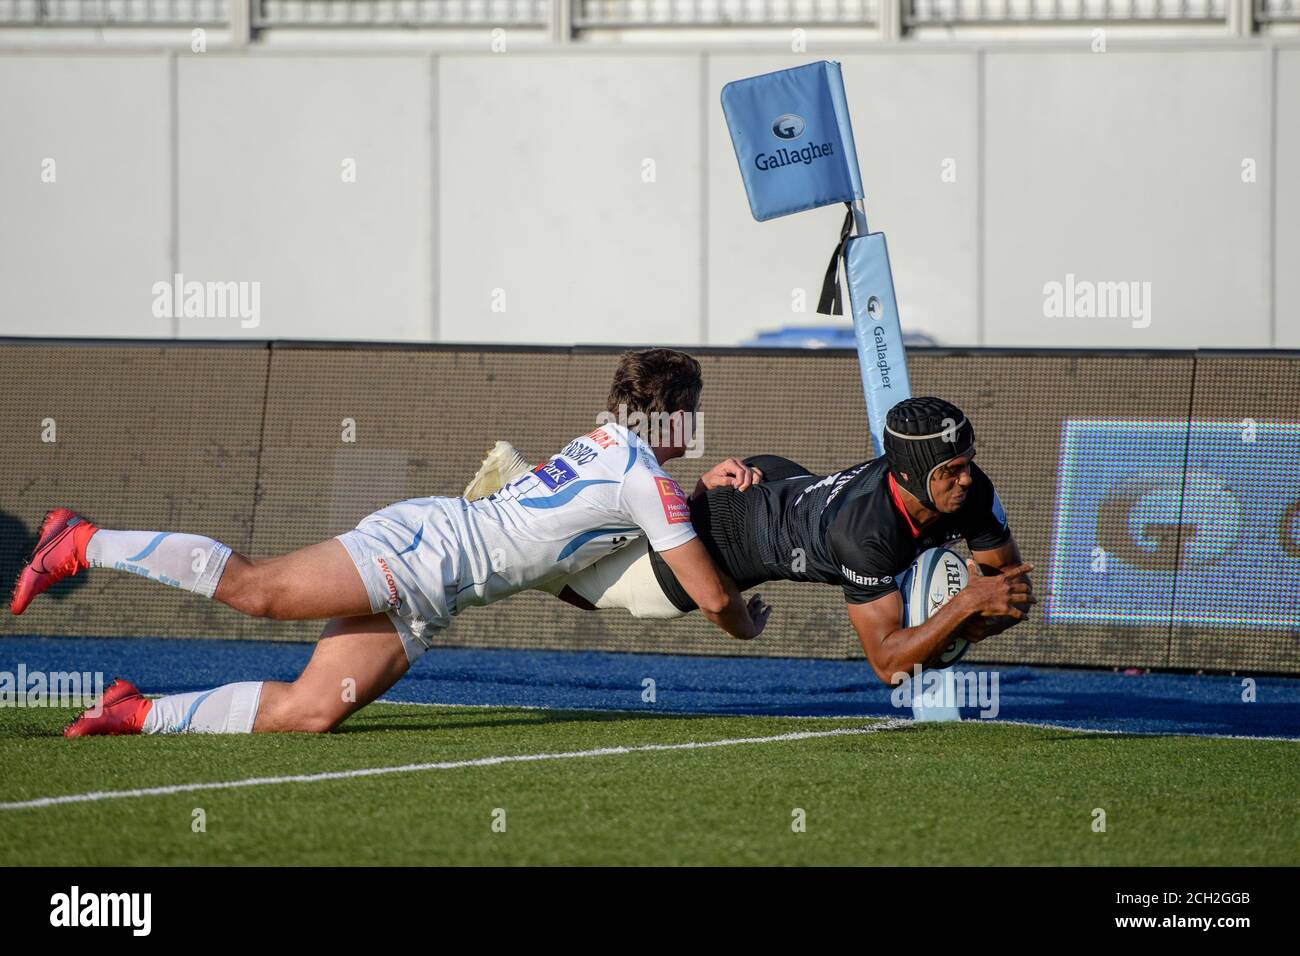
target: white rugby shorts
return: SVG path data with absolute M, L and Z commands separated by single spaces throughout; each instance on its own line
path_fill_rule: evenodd
M 456 611 L 456 593 L 461 552 L 459 537 L 444 511 L 436 504 L 441 498 L 418 498 L 401 501 L 368 515 L 352 530 L 336 536 L 349 553 L 365 585 L 373 613 L 386 612 L 394 624 L 411 664 L 432 647 L 435 633 L 449 626 Z

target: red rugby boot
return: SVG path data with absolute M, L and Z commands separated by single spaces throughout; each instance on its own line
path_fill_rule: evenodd
M 97 526 L 66 508 L 56 508 L 47 513 L 41 525 L 37 545 L 16 580 L 11 597 L 10 608 L 14 615 L 22 614 L 34 597 L 55 583 L 89 567 L 86 558 L 86 546 L 91 536 L 98 530 Z
M 117 677 L 107 688 L 99 704 L 84 712 L 63 730 L 64 737 L 76 737 L 92 735 L 128 735 L 141 733 L 144 720 L 152 706 L 152 701 L 142 696 L 139 690 L 128 681 Z M 98 711 L 98 716 L 91 712 Z

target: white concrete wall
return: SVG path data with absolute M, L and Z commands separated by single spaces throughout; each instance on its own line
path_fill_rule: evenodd
M 181 320 L 179 335 L 202 337 L 236 335 L 264 338 L 337 337 L 424 340 L 433 336 L 434 252 L 432 63 L 425 57 L 300 57 L 183 58 L 178 63 L 179 263 L 186 280 L 228 279 L 261 282 L 260 322 L 257 328 L 210 318 Z M 355 183 L 343 180 L 347 162 L 355 162 Z
M 439 191 L 441 198 L 441 334 L 446 340 L 483 342 L 697 342 L 700 327 L 702 268 L 701 58 L 689 55 L 501 56 L 457 55 L 441 57 L 439 73 Z
M 1269 61 L 1249 51 L 1207 50 L 1173 52 L 1154 58 L 1123 53 L 990 53 L 986 65 L 985 275 L 984 302 L 987 340 L 1004 344 L 1156 347 L 1205 346 L 1269 346 Z M 1047 318 L 1042 314 L 1044 284 L 1054 280 L 1064 285 L 1072 273 L 1079 282 L 1150 282 L 1150 315 L 1113 318 Z M 1257 182 L 1242 182 L 1243 159 L 1257 161 Z
M 750 217 L 717 96 L 727 80 L 826 57 L 843 61 L 872 228 L 887 232 L 904 325 L 949 344 L 1163 347 L 1300 346 L 1300 43 L 1188 41 L 1159 47 L 1112 44 L 1105 54 L 1040 44 L 870 47 L 793 56 L 731 50 L 530 50 L 507 55 L 415 52 L 0 53 L 0 334 L 439 340 L 471 342 L 736 344 L 762 329 L 843 322 L 813 312 L 843 211 L 831 207 L 760 224 Z M 188 280 L 260 283 L 260 324 L 249 329 L 236 318 L 158 318 L 152 288 L 178 271 Z M 1044 284 L 1075 281 L 1151 283 L 1149 318 L 1047 318 Z M 57 181 L 42 182 L 42 160 L 57 161 Z M 343 182 L 343 163 L 356 163 L 356 183 Z M 1253 161 L 1255 182 L 1242 182 L 1246 161 Z
M 171 272 L 171 201 L 169 147 L 169 66 L 163 54 L 83 56 L 29 55 L 0 57 L 0 334 L 166 336 L 173 332 L 169 323 L 152 316 L 150 286 Z
M 1274 309 L 1275 347 L 1300 348 L 1300 48 L 1278 51 L 1276 69 L 1277 109 L 1275 115 L 1277 182 L 1273 216 L 1275 272 Z

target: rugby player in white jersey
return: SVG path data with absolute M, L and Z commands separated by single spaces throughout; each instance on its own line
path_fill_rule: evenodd
M 114 681 L 99 704 L 70 723 L 64 735 L 199 732 L 328 731 L 391 687 L 436 641 L 437 634 L 464 607 L 487 604 L 569 575 L 644 535 L 709 619 L 736 639 L 752 639 L 763 629 L 769 609 L 757 597 L 744 601 L 734 583 L 719 572 L 692 526 L 687 499 L 661 464 L 684 453 L 686 428 L 654 429 L 668 439 L 653 446 L 623 425 L 611 422 L 569 442 L 558 454 L 484 499 L 432 497 L 401 501 L 364 518 L 354 530 L 283 556 L 252 561 L 213 539 L 192 533 L 102 530 L 65 507 L 48 512 L 31 559 L 19 575 L 10 605 L 16 615 L 53 582 L 88 568 L 114 568 L 213 598 L 248 615 L 283 620 L 330 619 L 307 666 L 295 682 L 240 682 L 201 692 L 147 699 L 127 680 Z M 668 348 L 624 353 L 607 401 L 611 411 L 621 407 L 648 420 L 696 414 L 702 383 L 698 361 Z

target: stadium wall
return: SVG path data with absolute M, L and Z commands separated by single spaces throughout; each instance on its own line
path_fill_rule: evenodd
M 843 61 L 872 225 L 888 234 L 904 326 L 946 345 L 1163 348 L 1300 346 L 1300 227 L 1300 37 L 1279 39 L 1114 41 L 1100 54 L 1085 40 L 823 48 L 798 56 L 755 50 L 511 48 L 509 54 L 360 50 L 0 50 L 0 334 L 527 343 L 634 342 L 650 337 L 688 344 L 738 345 L 762 329 L 827 323 L 813 309 L 842 212 L 832 207 L 761 224 L 751 219 L 717 99 L 725 81 L 826 56 Z M 155 286 L 180 274 L 188 281 L 257 283 L 261 302 L 256 327 L 227 317 L 157 314 Z M 1144 314 L 1049 316 L 1044 287 L 1066 282 L 1147 285 Z
M 327 343 L 82 341 L 0 340 L 0 502 L 0 580 L 14 579 L 47 507 L 70 505 L 107 527 L 182 530 L 209 534 L 254 557 L 282 553 L 343 532 L 373 510 L 406 497 L 458 494 L 492 440 L 505 437 L 537 461 L 595 423 L 619 349 L 425 346 Z M 958 403 L 975 421 L 979 462 L 996 483 L 1043 602 L 1031 620 L 972 652 L 974 661 L 1300 673 L 1300 352 L 917 350 L 908 357 L 915 394 L 940 394 Z M 701 457 L 673 461 L 668 469 L 687 487 L 718 458 L 764 452 L 782 453 L 823 474 L 860 461 L 869 442 L 854 352 L 698 349 L 706 380 Z M 776 583 L 760 588 L 776 609 L 765 635 L 750 644 L 731 641 L 701 619 L 641 623 L 621 613 L 583 614 L 544 595 L 524 594 L 494 607 L 468 609 L 445 635 L 447 645 L 840 658 L 861 657 L 837 588 Z M 3 615 L 0 634 L 173 636 L 312 640 L 320 624 L 248 620 L 221 605 L 125 575 L 99 571 L 63 581 L 19 618 Z

